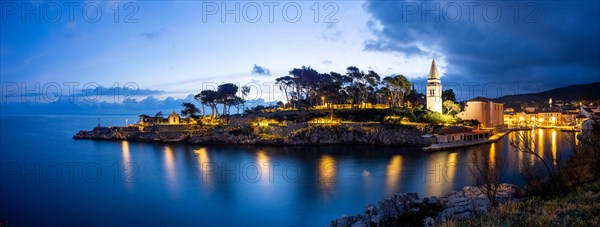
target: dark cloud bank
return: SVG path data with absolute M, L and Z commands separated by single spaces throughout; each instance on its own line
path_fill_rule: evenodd
M 442 78 L 446 87 L 458 89 L 460 98 L 465 99 L 477 95 L 485 95 L 491 97 L 521 93 L 538 92 L 567 85 L 588 83 L 600 81 L 600 3 L 596 1 L 490 1 L 486 2 L 464 1 L 369 1 L 363 6 L 373 17 L 373 24 L 380 23 L 384 29 L 374 30 L 378 38 L 365 42 L 365 49 L 374 51 L 397 52 L 410 56 L 415 55 L 433 57 L 444 57 L 447 64 L 447 74 Z M 424 78 L 418 81 L 423 86 Z

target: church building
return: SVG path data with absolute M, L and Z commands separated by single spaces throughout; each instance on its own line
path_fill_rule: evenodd
M 427 92 L 426 96 L 427 108 L 432 111 L 442 113 L 442 102 L 443 104 L 442 95 L 442 89 L 441 80 L 434 60 L 433 59 L 429 75 L 427 82 Z

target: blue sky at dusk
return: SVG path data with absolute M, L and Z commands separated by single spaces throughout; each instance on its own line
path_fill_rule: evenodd
M 35 84 L 78 82 L 80 90 L 87 83 L 93 82 L 105 87 L 133 82 L 145 91 L 144 96 L 184 98 L 214 83 L 234 82 L 242 84 L 254 83 L 261 86 L 262 93 L 253 93 L 254 98 L 281 99 L 278 88 L 269 88 L 276 77 L 285 76 L 293 67 L 310 66 L 321 72 L 345 72 L 346 67 L 353 65 L 365 70 L 373 70 L 384 76 L 402 74 L 421 84 L 429 70 L 431 59 L 435 57 L 445 86 L 459 91 L 459 99 L 465 99 L 475 95 L 494 96 L 545 90 L 568 85 L 600 81 L 600 3 L 596 1 L 494 1 L 490 2 L 436 1 L 319 1 L 275 2 L 219 1 L 210 2 L 192 1 L 88 1 L 72 6 L 73 18 L 69 13 L 70 8 L 61 1 L 46 1 L 38 4 L 32 1 L 2 1 L 1 16 L 0 72 L 2 84 L 25 84 L 32 90 Z M 221 15 L 223 8 L 234 9 L 240 9 L 235 13 Z M 271 98 L 267 94 L 269 89 L 276 92 Z M 27 14 L 24 8 L 37 10 Z M 3 96 L 8 92 L 3 85 Z M 97 8 L 103 11 L 95 14 Z

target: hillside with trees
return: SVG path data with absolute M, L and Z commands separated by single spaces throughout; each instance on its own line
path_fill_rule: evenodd
M 547 102 L 550 97 L 554 100 L 560 100 L 566 103 L 567 102 L 575 101 L 578 102 L 591 102 L 598 103 L 600 100 L 600 82 L 595 82 L 595 83 L 576 85 L 572 85 L 558 88 L 542 92 L 534 93 L 513 95 L 503 96 L 495 99 L 496 101 L 506 103 L 542 103 Z

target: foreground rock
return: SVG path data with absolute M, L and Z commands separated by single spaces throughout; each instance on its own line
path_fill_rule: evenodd
M 417 193 L 395 194 L 387 197 L 380 201 L 377 207 L 373 205 L 368 205 L 364 214 L 351 216 L 345 215 L 331 222 L 328 226 L 335 227 L 382 226 L 415 225 L 433 226 L 437 223 L 441 223 L 451 220 L 465 220 L 479 214 L 487 212 L 491 206 L 488 200 L 482 192 L 476 187 L 466 187 L 459 191 L 453 191 L 439 198 L 435 196 L 420 199 Z M 516 186 L 508 184 L 503 184 L 498 190 L 497 199 L 501 202 L 505 202 L 517 199 L 519 189 Z
M 421 146 L 426 146 L 430 144 L 421 137 L 426 132 L 427 128 L 414 126 L 398 125 L 363 124 L 328 125 L 308 125 L 304 124 L 292 127 L 280 126 L 253 127 L 249 126 L 209 126 L 187 125 L 160 125 L 145 127 L 97 127 L 90 131 L 84 130 L 77 133 L 73 139 L 125 140 L 147 142 L 182 142 L 194 144 L 233 144 L 248 145 L 253 144 L 276 145 L 353 144 L 394 145 Z

